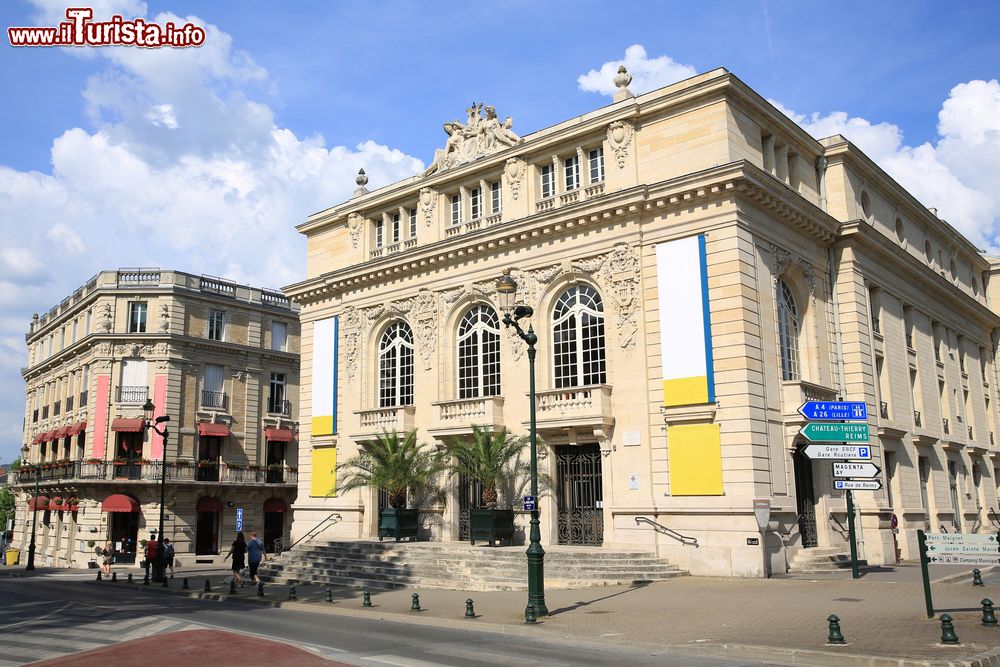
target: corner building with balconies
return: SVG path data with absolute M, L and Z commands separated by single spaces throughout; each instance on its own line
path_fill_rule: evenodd
M 46 314 L 33 320 L 26 338 L 30 358 L 23 374 L 26 384 L 25 438 L 20 469 L 14 472 L 11 485 L 18 494 L 15 541 L 24 563 L 35 519 L 36 565 L 82 567 L 100 559 L 95 551 L 111 542 L 117 564 L 142 560 L 141 545 L 158 526 L 164 440 L 143 425 L 143 406 L 149 398 L 155 407 L 154 417 L 167 414 L 165 531 L 182 566 L 220 562 L 237 530 L 237 510 L 242 510 L 242 530 L 255 530 L 271 545 L 291 528 L 290 508 L 296 494 L 299 339 L 298 309 L 281 293 L 249 287 L 218 278 L 157 269 L 124 269 L 101 272 Z
M 293 535 L 305 536 L 334 511 L 341 519 L 323 534 L 348 539 L 375 537 L 382 498 L 372 490 L 337 496 L 334 468 L 382 430 L 416 431 L 425 444 L 470 435 L 475 424 L 528 431 L 528 366 L 523 342 L 502 326 L 495 286 L 504 269 L 518 282 L 518 301 L 535 309 L 530 322 L 538 336 L 537 423 L 541 438 L 540 468 L 554 482 L 540 500 L 543 543 L 649 549 L 696 575 L 755 576 L 805 568 L 847 551 L 845 492 L 836 489 L 830 462 L 806 458 L 798 409 L 805 400 L 853 400 L 868 403 L 871 444 L 882 490 L 856 492 L 861 557 L 876 565 L 917 558 L 916 530 L 985 532 L 996 515 L 1000 454 L 996 441 L 997 265 L 840 135 L 818 141 L 730 73 L 721 68 L 637 97 L 622 88 L 612 104 L 520 138 L 489 109 L 469 108 L 467 124 L 448 123 L 449 140 L 425 174 L 368 192 L 362 173 L 354 198 L 310 216 L 298 229 L 308 238 L 307 279 L 285 289 L 301 305 L 303 426 L 299 441 L 301 469 Z M 478 494 L 469 480 L 452 479 L 443 503 L 422 508 L 422 533 L 433 540 L 465 540 Z M 762 536 L 753 511 L 755 499 L 770 502 L 770 521 Z

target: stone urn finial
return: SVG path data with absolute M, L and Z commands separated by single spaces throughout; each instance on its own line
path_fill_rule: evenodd
M 368 193 L 366 186 L 368 182 L 368 178 L 363 168 L 359 170 L 356 180 L 357 187 L 352 195 L 356 197 Z
M 614 95 L 614 101 L 617 102 L 633 97 L 633 94 L 629 91 L 627 87 L 632 81 L 632 77 L 627 71 L 626 66 L 622 65 L 618 68 L 618 74 L 614 77 L 613 82 L 618 89 Z

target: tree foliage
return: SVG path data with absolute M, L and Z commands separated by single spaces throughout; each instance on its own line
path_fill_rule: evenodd
M 401 435 L 395 431 L 381 433 L 373 440 L 359 443 L 360 453 L 337 466 L 337 471 L 345 474 L 339 485 L 340 492 L 347 492 L 359 488 L 375 488 L 388 493 L 390 506 L 394 508 L 406 508 L 408 496 L 413 505 L 419 499 L 438 497 L 440 493 L 437 482 L 440 475 L 449 469 L 441 452 L 418 444 L 416 430 Z
M 457 439 L 448 444 L 447 451 L 452 458 L 451 469 L 457 474 L 466 476 L 481 483 L 483 487 L 482 499 L 485 507 L 496 507 L 499 496 L 498 489 L 504 489 L 508 504 L 512 499 L 510 489 L 519 479 L 523 480 L 529 470 L 528 462 L 521 460 L 521 455 L 528 442 L 527 435 L 515 436 L 504 427 L 497 431 L 483 426 L 475 425 L 471 439 Z

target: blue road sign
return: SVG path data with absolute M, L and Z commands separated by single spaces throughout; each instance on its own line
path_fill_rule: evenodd
M 842 401 L 807 401 L 798 410 L 801 415 L 810 420 L 828 420 L 867 421 L 867 406 L 866 402 Z
M 524 496 L 523 505 L 523 509 L 526 511 L 534 511 L 536 508 L 536 497 L 529 495 Z
M 241 531 L 243 527 L 243 515 L 244 511 L 243 508 L 237 508 L 236 513 L 236 530 Z

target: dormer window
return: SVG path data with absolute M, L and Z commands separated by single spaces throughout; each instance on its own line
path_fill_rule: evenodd
M 555 192 L 555 174 L 553 165 L 549 164 L 540 167 L 541 191 L 542 198 L 549 198 L 554 196 Z
M 589 160 L 590 184 L 602 182 L 605 178 L 604 169 L 604 159 L 603 146 L 589 151 L 588 160 Z
M 579 158 L 575 155 L 564 160 L 565 188 L 567 192 L 577 189 L 580 185 L 579 162 Z

